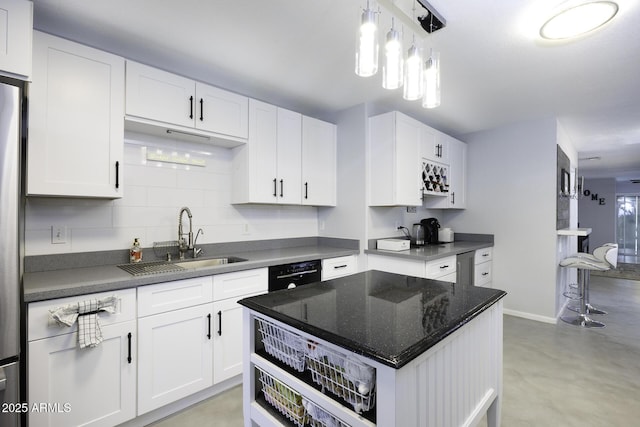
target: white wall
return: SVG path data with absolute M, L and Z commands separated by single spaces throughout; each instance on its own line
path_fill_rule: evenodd
M 468 143 L 468 175 L 467 210 L 445 213 L 445 224 L 460 232 L 494 234 L 493 287 L 507 291 L 505 311 L 540 320 L 554 322 L 556 315 L 556 194 L 556 153 L 557 125 L 554 119 L 541 120 L 514 124 L 492 130 L 466 135 L 460 139 Z
M 589 239 L 590 250 L 609 242 L 616 242 L 616 182 L 615 178 L 585 178 L 584 185 L 584 190 L 588 190 L 590 194 L 579 199 L 579 222 L 581 227 L 588 227 L 593 229 Z M 600 204 L 600 199 L 604 199 L 604 204 Z
M 143 247 L 151 247 L 154 241 L 176 240 L 179 208 L 186 205 L 192 210 L 194 231 L 201 227 L 204 231 L 197 241 L 204 243 L 315 236 L 319 234 L 317 208 L 297 206 L 230 205 L 232 163 L 231 150 L 210 145 L 171 140 L 128 132 L 125 136 L 125 147 L 123 171 L 124 197 L 116 201 L 81 199 L 28 198 L 26 207 L 25 234 L 25 255 L 35 255 L 123 249 L 130 247 L 134 237 L 140 237 Z M 183 166 L 145 161 L 144 149 L 176 151 L 205 159 L 207 167 Z M 62 225 L 68 227 L 68 240 L 66 244 L 51 244 L 51 225 Z

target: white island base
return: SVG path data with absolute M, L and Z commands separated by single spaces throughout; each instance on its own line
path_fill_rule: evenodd
M 503 306 L 500 300 L 422 354 L 400 368 L 396 369 L 371 359 L 354 354 L 349 355 L 376 369 L 376 388 L 375 423 L 356 414 L 351 407 L 343 406 L 304 381 L 256 353 L 255 334 L 259 334 L 254 317 L 267 317 L 244 307 L 244 342 L 249 344 L 245 351 L 243 376 L 244 425 L 261 427 L 289 425 L 289 421 L 265 407 L 266 403 L 256 400 L 260 389 L 255 367 L 258 367 L 334 416 L 347 426 L 420 427 L 474 426 L 478 424 L 486 414 L 489 427 L 500 427 L 502 390 L 503 334 Z M 270 322 L 306 338 L 344 352 L 344 349 L 295 329 L 269 317 Z

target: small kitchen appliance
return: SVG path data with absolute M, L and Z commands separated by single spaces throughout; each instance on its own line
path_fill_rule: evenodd
M 401 251 L 410 249 L 410 241 L 406 239 L 378 239 L 377 242 L 377 249 L 395 251 Z
M 438 233 L 438 238 L 439 242 L 443 243 L 447 243 L 455 241 L 454 240 L 454 233 L 452 229 L 450 228 L 440 228 L 439 232 Z
M 422 224 L 425 230 L 425 244 L 435 244 L 439 243 L 439 230 L 440 226 L 439 222 L 437 218 L 429 218 L 425 219 L 422 219 L 420 223 Z
M 411 236 L 412 243 L 416 246 L 423 246 L 425 243 L 425 226 L 419 223 L 415 223 L 417 224 L 413 224 Z

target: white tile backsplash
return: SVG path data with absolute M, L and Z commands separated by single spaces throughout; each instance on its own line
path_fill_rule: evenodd
M 203 228 L 204 234 L 197 239 L 201 243 L 210 243 L 313 236 L 318 236 L 317 208 L 298 206 L 248 205 L 231 205 L 232 153 L 230 149 L 127 132 L 125 138 L 123 177 L 123 198 L 111 201 L 87 199 L 47 198 L 28 198 L 26 208 L 25 233 L 25 252 L 26 256 L 75 252 L 127 249 L 135 237 L 139 237 L 144 247 L 151 247 L 154 241 L 176 240 L 179 209 L 188 205 L 193 215 L 193 229 Z M 206 167 L 191 166 L 146 161 L 146 149 L 157 149 L 189 154 L 205 160 Z M 51 245 L 51 228 L 53 224 L 66 226 L 68 230 L 68 243 Z

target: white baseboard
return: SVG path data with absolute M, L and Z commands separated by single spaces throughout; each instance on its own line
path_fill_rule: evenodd
M 540 322 L 552 324 L 557 324 L 557 318 L 545 316 L 524 312 L 514 310 L 506 309 L 506 307 L 503 311 L 504 314 L 510 315 Z

